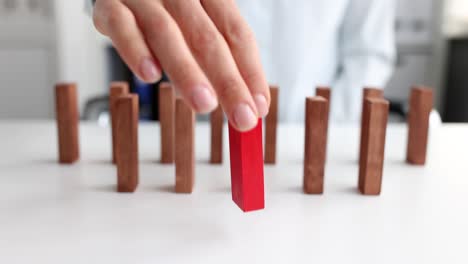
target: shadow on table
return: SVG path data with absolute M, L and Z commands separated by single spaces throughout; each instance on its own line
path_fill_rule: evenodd
M 92 159 L 94 160 L 83 161 L 86 163 L 96 165 L 114 165 L 111 160 L 105 159 Z M 78 162 L 80 162 L 79 160 Z
M 315 196 L 319 197 L 320 196 L 325 196 L 329 194 L 331 195 L 333 194 L 329 191 L 328 191 L 326 185 L 323 194 L 305 194 L 302 186 L 289 186 L 287 187 L 282 189 L 284 193 L 300 195 L 304 195 L 313 197 Z M 342 193 L 349 195 L 360 195 L 360 193 L 357 188 L 358 187 L 351 186 L 348 186 L 341 188 L 337 191 L 334 190 L 333 192 L 338 192 L 344 194 Z
M 392 158 L 387 158 L 384 162 L 384 167 L 385 165 L 396 166 L 401 167 L 410 166 L 410 165 L 406 163 L 406 161 L 402 159 Z
M 154 189 L 156 189 L 156 191 L 166 193 L 175 193 L 175 187 L 172 185 L 161 185 L 163 186 L 158 186 Z
M 163 185 L 165 186 L 160 186 L 148 188 L 145 188 L 145 186 L 138 186 L 136 191 L 134 192 L 142 191 L 146 192 L 147 191 L 154 192 L 171 193 L 175 193 L 174 186 L 170 185 Z M 113 193 L 117 193 L 117 185 L 115 184 L 105 184 L 107 185 L 103 185 L 91 186 L 86 189 L 89 189 L 96 192 Z
M 287 186 L 289 187 L 285 188 L 285 192 L 287 193 L 298 194 L 304 194 L 302 186 Z
M 70 164 L 61 164 L 57 159 L 53 158 L 47 158 L 43 159 L 35 159 L 30 161 L 31 164 L 51 165 L 64 166 L 71 166 L 83 164 L 100 165 L 114 165 L 110 160 L 106 159 L 86 159 L 88 160 L 79 159 L 75 162 Z
M 47 158 L 43 159 L 35 159 L 30 161 L 32 165 L 33 164 L 39 164 L 50 165 L 57 164 L 55 165 L 60 165 L 57 159 L 55 158 Z
M 361 195 L 357 187 L 353 186 L 348 186 L 341 189 L 341 191 L 342 193 L 354 195 Z
M 216 188 L 211 191 L 212 193 L 223 194 L 231 194 L 231 187 L 229 186 L 224 186 Z
M 140 164 L 147 165 L 165 165 L 165 164 L 161 164 L 160 160 L 158 159 L 141 159 L 137 162 Z M 171 164 L 166 164 L 168 165 L 173 165 Z
M 114 193 L 116 192 L 117 188 L 118 187 L 114 184 L 106 184 L 108 185 L 103 185 L 93 186 L 89 188 L 97 192 Z
M 212 164 L 210 160 L 211 159 L 197 159 L 196 162 L 197 164 L 201 164 L 210 166 L 221 167 L 227 164 L 225 162 L 224 159 L 222 163 Z M 227 165 L 229 165 L 229 161 L 226 162 L 228 162 Z

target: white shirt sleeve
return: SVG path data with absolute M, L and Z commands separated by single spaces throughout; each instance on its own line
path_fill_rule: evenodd
M 86 12 L 90 15 L 92 14 L 93 6 L 93 0 L 85 0 L 85 8 Z
M 360 0 L 358 1 L 350 1 L 343 19 L 340 31 L 339 48 L 338 61 L 339 59 L 339 70 L 333 85 L 334 92 L 337 96 L 332 99 L 333 108 L 332 115 L 335 120 L 356 121 L 360 119 L 362 100 L 362 88 L 365 86 L 383 88 L 393 72 L 396 54 L 394 26 L 395 14 L 395 0 Z

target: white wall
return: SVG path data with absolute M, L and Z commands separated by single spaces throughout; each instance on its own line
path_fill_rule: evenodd
M 105 43 L 104 38 L 97 33 L 93 26 L 91 17 L 85 10 L 84 5 L 84 1 L 71 1 L 55 0 L 58 50 L 58 81 L 76 81 L 79 85 L 79 101 L 82 111 L 86 101 L 94 96 L 106 94 L 107 89 L 105 70 Z
M 42 0 L 37 2 L 38 6 L 32 7 L 29 0 L 10 0 L 13 5 L 9 8 L 5 7 L 5 0 L 0 0 L 0 119 L 25 118 L 41 119 L 54 117 L 54 97 L 53 88 L 55 83 L 63 81 L 76 81 L 79 85 L 79 99 L 81 112 L 86 101 L 93 96 L 106 93 L 105 58 L 104 50 L 105 44 L 104 40 L 94 29 L 90 16 L 84 10 L 84 0 Z
M 16 0 L 7 5 L 3 1 L 0 8 L 0 118 L 42 118 L 51 116 L 53 112 L 53 94 L 50 88 L 55 78 L 56 69 L 54 21 L 52 0 L 42 0 L 38 6 L 30 6 L 26 0 Z
M 443 24 L 444 34 L 448 36 L 457 36 L 464 35 L 464 36 L 468 35 L 468 0 L 446 0 L 446 6 L 444 14 L 444 22 Z
M 432 87 L 435 91 L 435 107 L 442 110 L 444 92 L 443 81 L 445 61 L 445 39 L 442 33 L 442 25 L 444 9 L 444 1 L 440 0 L 398 0 L 397 20 L 399 25 L 397 32 L 397 40 L 399 55 L 399 63 L 386 91 L 386 96 L 392 99 L 407 100 L 412 85 L 419 84 L 423 84 Z
M 105 65 L 105 47 L 109 43 L 96 32 L 92 24 L 92 20 L 84 8 L 84 0 L 41 0 L 40 3 L 49 11 L 27 11 L 27 0 L 14 0 L 19 8 L 12 13 L 2 9 L 2 3 L 0 8 L 0 118 L 50 118 L 54 117 L 53 86 L 58 81 L 76 81 L 79 85 L 79 97 L 81 112 L 86 101 L 92 97 L 105 94 L 107 90 L 107 79 Z M 411 2 L 411 6 L 427 6 L 424 2 L 434 2 L 434 31 L 432 36 L 422 35 L 419 42 L 434 41 L 430 44 L 433 52 L 427 72 L 420 75 L 428 76 L 426 83 L 438 89 L 437 105 L 440 106 L 443 94 L 442 79 L 445 53 L 445 39 L 442 33 L 442 25 L 456 25 L 444 27 L 446 33 L 458 30 L 468 23 L 467 12 L 467 0 L 419 0 Z M 403 8 L 410 15 L 421 13 L 426 8 Z M 444 3 L 448 4 L 447 12 L 443 18 Z M 452 17 L 456 22 L 447 24 L 441 22 L 451 20 Z M 399 39 L 406 43 L 407 37 L 402 35 Z M 409 0 L 398 0 L 402 3 L 409 5 Z M 401 96 L 406 97 L 407 91 L 403 91 Z M 399 88 L 409 86 L 397 84 Z M 409 36 L 415 36 L 412 32 Z
M 446 89 L 445 84 L 446 52 L 447 46 L 446 39 L 443 33 L 444 12 L 446 8 L 445 1 L 440 1 L 436 0 L 434 3 L 434 15 L 432 23 L 433 23 L 433 41 L 432 46 L 433 54 L 432 58 L 429 63 L 430 66 L 427 73 L 428 75 L 428 82 L 427 84 L 434 88 L 435 92 L 434 105 L 441 113 L 444 106 L 445 92 Z

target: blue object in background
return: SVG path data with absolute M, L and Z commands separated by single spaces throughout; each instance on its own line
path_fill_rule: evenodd
M 133 81 L 134 93 L 138 94 L 139 98 L 140 108 L 140 120 L 151 120 L 152 118 L 152 106 L 154 94 L 154 91 L 153 84 L 148 84 L 140 80 L 136 75 L 132 74 Z

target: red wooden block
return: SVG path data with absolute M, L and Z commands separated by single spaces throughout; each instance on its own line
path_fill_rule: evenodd
M 77 86 L 73 83 L 69 84 L 57 84 L 55 88 L 56 110 L 56 116 L 58 135 L 59 163 L 66 164 L 70 164 L 76 162 L 79 158 L 80 155 L 79 150 L 79 119 Z
M 253 130 L 246 132 L 239 132 L 229 124 L 230 161 L 231 173 L 232 200 L 245 212 L 263 209 L 265 205 L 264 198 L 264 174 L 262 128 L 262 120 L 259 119 L 258 124 Z
M 429 131 L 429 119 L 433 104 L 433 93 L 431 89 L 424 87 L 414 87 L 411 92 L 410 99 L 410 107 L 408 117 L 408 132 L 407 155 L 407 162 L 414 165 L 424 165 L 426 161 L 426 157 Z

